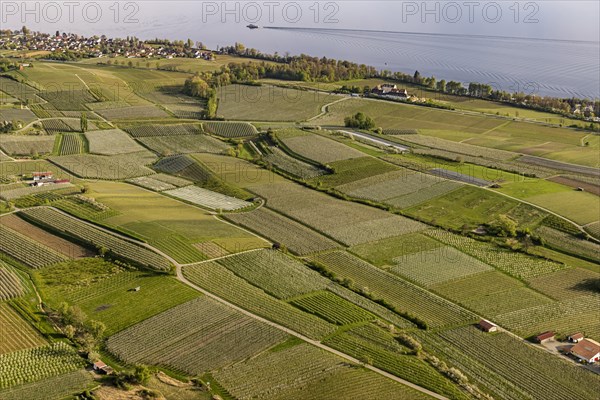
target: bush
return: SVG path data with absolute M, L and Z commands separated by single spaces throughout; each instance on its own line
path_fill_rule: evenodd
M 359 112 L 353 116 L 345 117 L 345 126 L 348 127 L 369 130 L 375 128 L 375 122 L 371 117 L 367 116 L 361 112 Z
M 422 350 L 422 346 L 420 342 L 410 336 L 406 334 L 403 333 L 399 335 L 396 338 L 400 343 L 406 347 L 407 347 L 412 350 L 415 354 L 420 352 Z

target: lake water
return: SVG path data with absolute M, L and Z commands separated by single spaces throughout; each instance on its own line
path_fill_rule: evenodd
M 308 54 L 314 56 L 348 60 L 390 70 L 412 74 L 418 69 L 422 76 L 434 76 L 438 79 L 455 80 L 465 83 L 472 82 L 487 83 L 498 89 L 513 92 L 518 91 L 545 96 L 591 98 L 600 98 L 600 42 L 512 38 L 489 36 L 425 34 L 334 29 L 300 28 L 280 28 L 270 27 L 253 30 L 246 29 L 244 24 L 229 24 L 199 25 L 183 19 L 177 23 L 169 26 L 162 26 L 162 31 L 175 38 L 199 38 L 211 48 L 232 44 L 237 41 L 267 53 Z M 152 37 L 153 27 L 148 27 L 148 36 Z
M 266 53 L 301 54 L 348 60 L 390 70 L 412 74 L 418 69 L 423 77 L 434 75 L 438 79 L 485 83 L 501 90 L 562 97 L 600 98 L 600 42 L 509 38 L 493 36 L 453 35 L 368 31 L 360 30 L 305 28 L 272 28 L 250 30 L 245 27 L 246 23 L 222 23 L 212 20 L 202 24 L 194 12 L 195 4 L 190 4 L 190 13 L 181 13 L 179 8 L 173 7 L 170 13 L 148 16 L 136 24 L 105 25 L 83 24 L 70 26 L 74 32 L 86 35 L 104 33 L 110 36 L 123 37 L 130 35 L 145 39 L 158 37 L 179 40 L 191 39 L 205 43 L 209 48 L 231 45 L 237 41 Z M 31 28 L 54 33 L 56 24 L 40 24 Z M 15 28 L 21 26 L 18 21 L 11 24 Z
M 303 53 L 318 56 L 349 60 L 374 66 L 378 68 L 411 73 L 418 69 L 422 76 L 435 76 L 439 79 L 485 83 L 501 90 L 562 97 L 600 98 L 600 44 L 591 42 L 449 35 L 438 35 L 340 30 L 294 29 L 260 29 L 249 32 L 241 41 L 247 46 L 254 47 L 266 52 L 273 52 L 297 54 Z

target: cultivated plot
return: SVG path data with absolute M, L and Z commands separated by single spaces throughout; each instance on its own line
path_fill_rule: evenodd
M 225 218 L 273 241 L 284 245 L 292 252 L 298 255 L 304 255 L 316 252 L 335 248 L 340 246 L 336 242 L 312 230 L 304 225 L 290 219 L 267 208 L 264 207 L 247 213 L 242 213 L 228 214 Z
M 311 270 L 303 264 L 290 257 L 285 255 L 279 251 L 271 250 L 258 250 L 258 251 L 243 253 L 220 259 L 216 262 L 225 267 L 241 278 L 262 289 L 269 294 L 282 299 L 298 296 L 313 291 L 325 289 L 329 281 L 316 272 Z
M 364 157 L 364 153 L 330 139 L 314 134 L 306 134 L 306 135 L 287 137 L 285 136 L 280 139 L 292 152 L 301 156 L 319 163 L 324 164 L 347 159 Z
M 145 150 L 123 131 L 118 129 L 110 129 L 112 130 L 91 131 L 84 133 L 89 145 L 89 152 L 94 154 L 105 155 L 113 155 L 133 153 L 143 151 Z
M 195 186 L 186 187 L 164 191 L 169 195 L 189 202 L 204 207 L 214 210 L 218 210 L 233 211 L 251 206 L 252 203 L 219 193 Z
M 0 141 L 0 146 L 5 153 L 9 155 L 22 156 L 34 156 L 52 153 L 53 151 L 56 138 L 55 136 L 37 136 L 15 135 L 2 135 L 2 139 Z
M 168 310 L 129 328 L 109 338 L 107 345 L 111 352 L 127 363 L 139 363 L 166 366 L 193 375 L 224 367 L 252 356 L 282 341 L 287 337 L 285 333 L 234 310 L 206 297 L 201 297 Z
M 0 303 L 0 321 L 2 328 L 0 331 L 0 355 L 27 349 L 31 349 L 43 346 L 47 344 L 46 340 L 19 315 L 11 306 L 6 303 Z
M 335 331 L 335 326 L 322 319 L 304 312 L 268 294 L 260 288 L 252 285 L 217 262 L 208 262 L 192 266 L 186 266 L 183 270 L 185 277 L 195 284 L 206 289 L 212 293 L 254 313 L 301 333 L 311 338 L 320 339 Z
M 397 257 L 393 260 L 395 264 L 390 271 L 416 282 L 421 285 L 428 286 L 492 270 L 490 266 L 451 247 L 439 247 L 434 249 Z
M 490 335 L 479 331 L 474 327 L 464 327 L 438 334 L 446 345 L 459 349 L 466 358 L 476 360 L 482 367 L 495 373 L 511 382 L 521 391 L 532 397 L 559 400 L 567 398 L 592 399 L 596 398 L 597 392 L 600 388 L 600 380 L 591 372 L 573 365 L 545 351 L 533 347 L 504 333 Z
M 249 188 L 254 192 L 266 199 L 268 207 L 308 226 L 319 232 L 347 245 L 355 245 L 389 237 L 424 230 L 425 226 L 415 221 L 366 206 L 336 199 L 331 197 L 291 183 L 276 183 L 267 185 L 261 184 Z
M 238 399 L 282 399 L 300 398 L 313 400 L 327 398 L 393 399 L 397 400 L 426 398 L 422 394 L 371 372 L 347 363 L 339 358 L 307 344 L 301 344 L 280 351 L 264 353 L 248 361 L 221 370 L 214 373 L 215 378 L 222 384 Z
M 378 299 L 382 299 L 393 306 L 399 311 L 413 315 L 426 322 L 428 326 L 436 327 L 468 322 L 474 318 L 473 314 L 458 306 L 410 283 L 394 275 L 377 268 L 345 252 L 333 252 L 313 257 L 315 260 L 323 264 L 338 277 L 351 279 L 358 288 L 368 288 L 370 294 Z

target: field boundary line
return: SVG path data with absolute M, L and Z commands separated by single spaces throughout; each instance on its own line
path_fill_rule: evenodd
M 481 133 L 481 135 L 486 135 L 496 130 L 506 126 L 513 122 L 512 120 L 509 120 L 495 127 Z M 473 139 L 471 138 L 467 139 L 465 140 L 468 140 Z
M 265 250 L 265 248 L 256 248 L 258 249 L 254 249 L 246 250 L 241 252 L 228 254 L 226 255 L 210 259 L 205 260 L 198 262 L 186 264 L 179 264 L 181 267 L 194 266 L 203 264 L 211 262 L 215 262 L 224 259 L 239 255 L 255 252 L 262 250 Z
M 86 82 L 77 74 L 74 75 L 84 84 L 84 85 L 87 90 L 91 90 L 90 89 Z

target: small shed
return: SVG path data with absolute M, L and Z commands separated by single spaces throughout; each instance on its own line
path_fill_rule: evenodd
M 584 339 L 584 335 L 582 333 L 578 332 L 579 333 L 574 333 L 570 335 L 567 337 L 570 342 L 574 343 L 578 343 Z
M 484 319 L 483 319 L 479 321 L 478 326 L 479 328 L 485 332 L 496 332 L 498 329 L 497 325 L 496 325 L 489 321 Z
M 105 363 L 100 360 L 97 360 L 93 365 L 93 370 L 99 372 L 104 370 L 107 366 Z
M 547 331 L 542 333 L 537 336 L 536 335 L 535 341 L 538 343 L 542 344 L 549 341 L 554 340 L 555 336 L 555 333 L 551 331 Z
M 98 373 L 103 374 L 109 375 L 113 373 L 114 372 L 113 368 L 107 365 L 103 362 L 100 359 L 93 364 L 93 370 Z
M 53 177 L 53 173 L 49 171 L 45 172 L 33 172 L 32 176 L 34 181 L 38 181 L 48 179 L 52 179 Z

